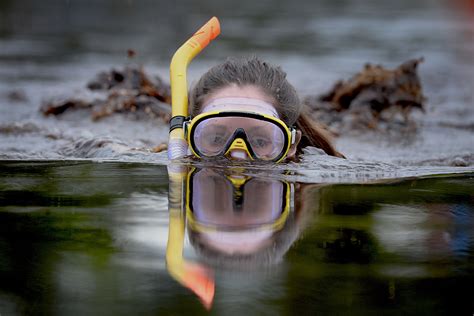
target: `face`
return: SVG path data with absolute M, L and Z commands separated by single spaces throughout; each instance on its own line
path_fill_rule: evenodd
M 254 253 L 272 242 L 274 234 L 282 228 L 289 211 L 289 197 L 288 193 L 289 187 L 280 181 L 257 178 L 246 177 L 238 173 L 224 174 L 213 169 L 196 169 L 190 176 L 188 184 L 189 195 L 188 200 L 190 213 L 187 218 L 195 224 L 190 228 L 200 233 L 201 240 L 209 247 L 228 254 L 247 254 Z
M 258 87 L 250 85 L 240 86 L 233 84 L 216 91 L 208 95 L 203 102 L 201 113 L 216 111 L 244 111 L 251 112 L 273 116 L 279 118 L 276 108 L 272 105 L 276 103 L 273 97 L 266 94 Z M 245 130 L 254 129 L 258 129 L 263 130 L 268 128 L 267 122 L 262 122 L 258 124 L 261 126 L 254 126 L 256 122 L 242 120 L 238 123 L 246 125 L 244 126 L 233 126 L 237 123 L 230 118 L 226 125 L 227 126 L 244 128 Z M 224 98 L 246 98 L 253 100 L 248 104 L 219 104 L 218 100 Z M 235 159 L 246 160 L 250 159 L 245 150 L 237 149 L 232 149 L 229 154 L 231 158 Z M 301 132 L 297 131 L 295 144 L 292 145 L 286 157 L 290 159 L 293 158 L 296 152 L 296 147 L 301 137 Z M 262 146 L 265 142 L 264 138 L 259 138 L 253 146 Z M 275 135 L 271 141 L 276 142 L 282 141 L 282 135 Z M 260 147 L 263 152 L 265 147 Z M 252 126 L 246 126 L 251 123 Z M 214 105 L 215 102 L 219 105 Z

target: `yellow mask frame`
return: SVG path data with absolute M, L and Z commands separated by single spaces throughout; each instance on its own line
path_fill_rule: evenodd
M 296 129 L 292 127 L 289 127 L 280 119 L 270 115 L 260 113 L 240 111 L 213 111 L 202 113 L 184 123 L 185 135 L 188 144 L 193 154 L 199 158 L 208 157 L 226 156 L 233 150 L 241 150 L 245 151 L 251 160 L 264 160 L 278 163 L 285 159 L 291 147 L 295 143 L 296 133 Z M 281 150 L 277 156 L 271 159 L 260 158 L 253 150 L 245 135 L 235 135 L 235 137 L 231 138 L 222 151 L 215 155 L 211 156 L 204 155 L 197 147 L 194 139 L 194 135 L 197 125 L 203 121 L 212 118 L 216 118 L 219 117 L 236 117 L 251 118 L 263 121 L 270 122 L 278 127 L 283 132 L 284 138 L 284 144 Z
M 193 183 L 193 177 L 200 170 L 194 167 L 188 174 L 186 180 L 186 198 L 185 202 L 186 206 L 186 217 L 187 225 L 193 230 L 201 233 L 206 232 L 214 232 L 222 230 L 217 228 L 215 225 L 207 225 L 200 222 L 195 218 L 192 205 Z M 291 184 L 285 181 L 275 180 L 283 184 L 282 209 L 281 215 L 274 221 L 270 223 L 262 224 L 249 228 L 250 229 L 260 231 L 271 231 L 275 232 L 281 230 L 284 226 L 287 220 L 291 210 Z M 247 176 L 237 177 L 229 175 L 224 175 L 232 184 L 235 190 L 242 191 L 245 184 L 253 177 L 245 177 Z

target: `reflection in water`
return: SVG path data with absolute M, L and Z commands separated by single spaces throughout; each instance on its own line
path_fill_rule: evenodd
M 251 171 L 219 169 L 170 170 L 169 176 L 163 166 L 139 164 L 75 162 L 12 162 L 0 162 L 0 314 L 5 315 L 41 314 L 120 315 L 141 314 L 145 315 L 206 314 L 211 305 L 213 314 L 242 314 L 250 310 L 255 314 L 295 314 L 302 313 L 380 315 L 399 313 L 441 315 L 472 315 L 474 288 L 474 175 L 409 179 L 369 184 L 322 185 L 284 182 L 285 176 L 267 171 L 264 176 L 248 177 Z
M 417 180 L 369 185 L 349 186 L 345 185 L 327 186 L 319 189 L 319 212 L 316 220 L 305 230 L 303 242 L 296 243 L 285 259 L 293 264 L 288 273 L 289 286 L 292 290 L 290 302 L 294 312 L 303 312 L 319 303 L 323 311 L 330 313 L 335 309 L 352 314 L 366 314 L 365 310 L 358 307 L 368 304 L 382 304 L 385 309 L 427 310 L 439 314 L 473 312 L 472 280 L 474 273 L 473 256 L 474 228 L 472 179 L 447 179 L 434 182 L 430 180 Z
M 286 182 L 248 177 L 241 174 L 224 174 L 211 169 L 192 170 L 187 179 L 186 212 L 191 242 L 208 260 L 212 258 L 221 261 L 228 257 L 238 261 L 261 261 L 268 258 L 263 249 L 267 249 L 273 242 L 274 235 L 282 230 L 288 218 L 290 207 L 290 185 Z M 258 252 L 259 258 L 255 258 Z
M 295 219 L 292 205 L 294 189 L 290 182 L 246 176 L 242 170 L 217 170 L 209 168 L 191 168 L 182 173 L 183 169 L 174 171 L 170 165 L 170 224 L 167 254 L 168 269 L 173 277 L 196 293 L 207 308 L 211 307 L 214 294 L 214 282 L 210 267 L 241 269 L 249 269 L 279 262 L 296 238 Z M 185 221 L 191 243 L 205 265 L 190 263 L 183 259 L 183 247 Z
M 170 172 L 170 231 L 167 253 L 168 270 L 173 277 L 196 294 L 209 310 L 216 294 L 220 291 L 228 291 L 243 273 L 253 276 L 279 263 L 284 265 L 288 272 L 282 275 L 270 273 L 272 279 L 287 279 L 289 306 L 305 297 L 297 310 L 313 307 L 312 299 L 327 297 L 326 307 L 333 311 L 342 307 L 333 299 L 342 295 L 348 300 L 363 305 L 364 300 L 378 292 L 389 302 L 406 301 L 406 281 L 436 278 L 448 278 L 455 281 L 457 277 L 452 269 L 455 264 L 461 275 L 472 272 L 473 223 L 472 194 L 468 193 L 469 184 L 461 181 L 449 183 L 450 189 L 445 189 L 442 182 L 435 184 L 429 181 L 399 182 L 357 186 L 292 183 L 280 180 L 247 176 L 244 170 L 200 168 Z M 183 258 L 185 229 L 197 257 L 194 263 Z M 470 286 L 464 282 L 457 285 L 465 290 L 458 297 L 462 307 Z M 424 303 L 432 309 L 434 301 L 428 301 Z M 341 308 L 350 310 L 351 303 Z M 261 286 L 256 280 L 251 286 Z M 216 284 L 221 284 L 222 289 L 216 289 Z M 430 293 L 431 298 L 439 295 Z M 265 280 L 266 286 L 272 281 Z M 427 286 L 425 281 L 419 286 Z M 299 243 L 294 242 L 302 236 Z

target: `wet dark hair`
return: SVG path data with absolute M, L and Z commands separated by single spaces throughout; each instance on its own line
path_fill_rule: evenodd
M 303 107 L 294 87 L 287 81 L 285 72 L 279 67 L 273 66 L 255 57 L 238 59 L 234 58 L 227 59 L 224 63 L 214 66 L 204 74 L 194 86 L 190 93 L 191 116 L 199 114 L 205 101 L 209 95 L 221 89 L 234 84 L 240 87 L 251 85 L 259 87 L 266 94 L 275 100 L 275 107 L 281 119 L 289 126 L 294 126 L 302 132 L 302 138 L 298 145 L 297 150 L 298 154 L 302 153 L 303 148 L 309 146 L 317 147 L 323 150 L 329 155 L 343 157 L 343 155 L 336 151 L 330 141 L 325 130 L 311 119 L 309 115 Z

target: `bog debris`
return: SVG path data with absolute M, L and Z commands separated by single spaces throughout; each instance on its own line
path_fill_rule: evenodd
M 42 113 L 46 115 L 59 115 L 71 109 L 86 109 L 91 111 L 91 116 L 93 120 L 98 120 L 115 113 L 132 113 L 137 116 L 144 115 L 153 118 L 159 117 L 168 122 L 171 115 L 171 97 L 170 86 L 158 77 L 152 78 L 146 75 L 142 68 L 128 66 L 121 70 L 117 70 L 113 69 L 107 72 L 101 72 L 91 81 L 86 85 L 89 90 L 104 93 L 104 97 L 90 101 L 74 98 L 56 101 L 49 101 L 44 103 L 41 108 Z
M 422 91 L 422 86 L 417 71 L 417 66 L 424 60 L 420 58 L 407 61 L 394 69 L 387 69 L 380 65 L 366 64 L 363 70 L 347 80 L 340 80 L 326 94 L 307 96 L 303 102 L 309 107 L 311 116 L 317 121 L 326 125 L 336 135 L 342 132 L 361 130 L 369 128 L 378 128 L 382 123 L 388 126 L 395 121 L 398 126 L 410 126 L 410 114 L 413 109 L 424 111 L 425 98 Z M 40 109 L 46 115 L 60 115 L 65 112 L 74 109 L 84 109 L 89 111 L 93 120 L 98 120 L 116 113 L 131 114 L 138 118 L 159 118 L 168 123 L 171 116 L 171 95 L 170 86 L 158 77 L 148 77 L 141 67 L 127 66 L 120 70 L 113 69 L 109 71 L 100 73 L 86 85 L 89 90 L 99 93 L 102 97 L 91 100 L 72 98 L 45 102 Z M 130 51 L 128 56 L 133 56 L 136 52 Z
M 425 98 L 423 95 L 421 82 L 417 72 L 417 67 L 424 59 L 420 58 L 407 61 L 392 70 L 379 65 L 366 64 L 363 70 L 347 80 L 338 81 L 328 93 L 318 96 L 308 96 L 304 101 L 310 108 L 316 119 L 323 122 L 330 127 L 334 125 L 338 129 L 349 123 L 361 123 L 367 127 L 377 127 L 380 121 L 392 121 L 396 119 L 396 114 L 401 114 L 402 124 L 409 124 L 409 114 L 414 109 L 424 111 Z M 382 115 L 389 112 L 388 116 Z

